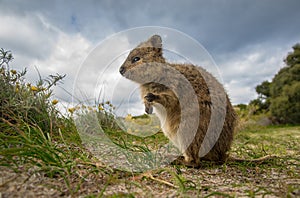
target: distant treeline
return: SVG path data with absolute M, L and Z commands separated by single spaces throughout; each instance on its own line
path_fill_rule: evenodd
M 300 124 L 300 43 L 293 46 L 293 52 L 290 52 L 284 60 L 285 65 L 273 78 L 271 82 L 267 81 L 262 82 L 261 84 L 256 86 L 256 91 L 258 94 L 258 98 L 250 102 L 250 105 L 254 105 L 257 106 L 257 113 L 268 113 L 271 115 L 271 119 L 277 123 L 284 124 Z

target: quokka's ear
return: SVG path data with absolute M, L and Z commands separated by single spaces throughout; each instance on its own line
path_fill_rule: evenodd
M 162 48 L 162 40 L 160 36 L 158 35 L 153 35 L 148 41 L 151 45 L 152 46 L 156 48 Z

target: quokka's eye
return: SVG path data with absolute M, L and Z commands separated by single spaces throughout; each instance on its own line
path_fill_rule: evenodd
M 140 60 L 140 57 L 135 57 L 132 59 L 132 63 L 134 63 Z

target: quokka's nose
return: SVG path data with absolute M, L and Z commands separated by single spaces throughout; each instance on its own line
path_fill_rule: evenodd
M 126 69 L 124 67 L 120 67 L 119 72 L 123 75 L 125 73 Z

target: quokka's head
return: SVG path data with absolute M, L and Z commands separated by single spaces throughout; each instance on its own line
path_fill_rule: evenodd
M 120 68 L 119 71 L 123 76 L 128 77 L 130 77 L 125 74 L 130 70 L 132 74 L 136 68 L 139 68 L 136 66 L 143 65 L 151 65 L 151 63 L 164 63 L 165 61 L 162 54 L 162 40 L 160 36 L 158 35 L 154 35 L 151 37 L 146 41 L 140 44 L 130 52 L 127 58 Z M 138 76 L 138 71 L 137 74 Z

